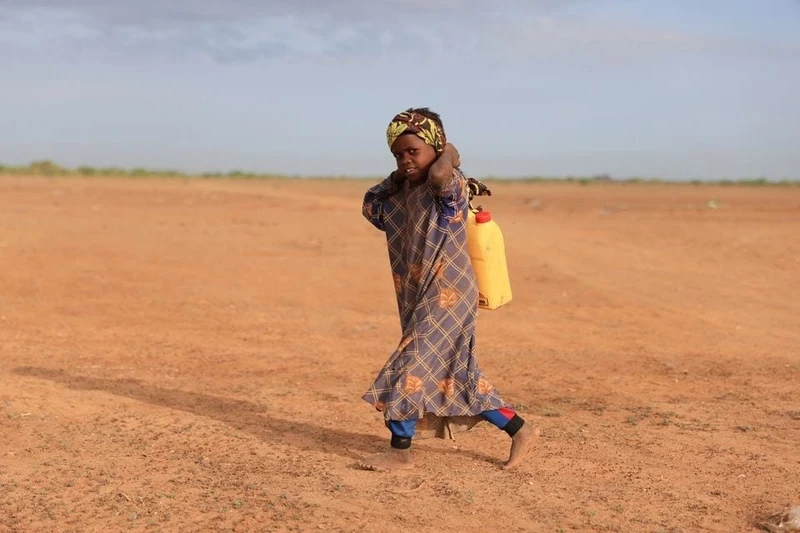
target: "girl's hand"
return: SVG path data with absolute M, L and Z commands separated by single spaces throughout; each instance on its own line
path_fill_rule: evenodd
M 456 168 L 460 167 L 460 155 L 458 151 L 453 144 L 447 143 L 444 148 L 442 155 L 446 155 L 450 157 L 452 167 Z
M 460 165 L 460 156 L 455 147 L 451 144 L 447 142 L 441 154 L 431 166 L 428 174 L 428 178 L 432 186 L 439 189 L 446 185 L 453 177 L 454 169 Z

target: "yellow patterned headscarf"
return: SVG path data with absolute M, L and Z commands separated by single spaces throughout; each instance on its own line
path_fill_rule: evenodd
M 430 145 L 440 154 L 443 150 L 446 143 L 446 138 L 443 130 L 432 120 L 418 113 L 412 112 L 402 112 L 395 116 L 390 123 L 387 129 L 387 141 L 390 148 L 398 137 L 406 132 L 410 132 L 421 138 L 425 143 Z

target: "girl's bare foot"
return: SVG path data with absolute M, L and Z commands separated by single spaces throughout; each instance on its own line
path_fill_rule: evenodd
M 360 462 L 359 465 L 363 469 L 375 471 L 385 471 L 404 470 L 414 468 L 413 459 L 410 450 L 402 450 L 391 448 L 390 451 L 376 454 Z
M 540 436 L 540 429 L 531 427 L 526 422 L 512 438 L 512 442 L 509 459 L 501 469 L 508 470 L 516 466 L 522 459 L 534 438 Z

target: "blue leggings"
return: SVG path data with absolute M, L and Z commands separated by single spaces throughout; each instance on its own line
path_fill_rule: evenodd
M 482 411 L 481 416 L 486 420 L 502 430 L 505 430 L 512 438 L 522 425 L 523 421 L 514 411 L 508 408 L 501 408 L 496 410 Z M 410 439 L 414 436 L 417 420 L 396 421 L 392 420 L 386 422 L 386 425 L 392 434 L 392 447 L 407 448 L 410 446 Z

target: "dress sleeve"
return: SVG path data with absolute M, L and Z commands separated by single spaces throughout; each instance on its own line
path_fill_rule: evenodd
M 398 192 L 399 188 L 392 178 L 391 174 L 379 183 L 369 188 L 365 194 L 362 206 L 362 214 L 366 220 L 379 230 L 385 231 L 385 220 L 386 202 L 389 197 Z
M 443 215 L 450 221 L 454 219 L 467 208 L 469 202 L 466 190 L 467 181 L 465 175 L 458 169 L 454 169 L 452 178 L 440 188 L 435 188 L 434 193 L 438 198 Z

